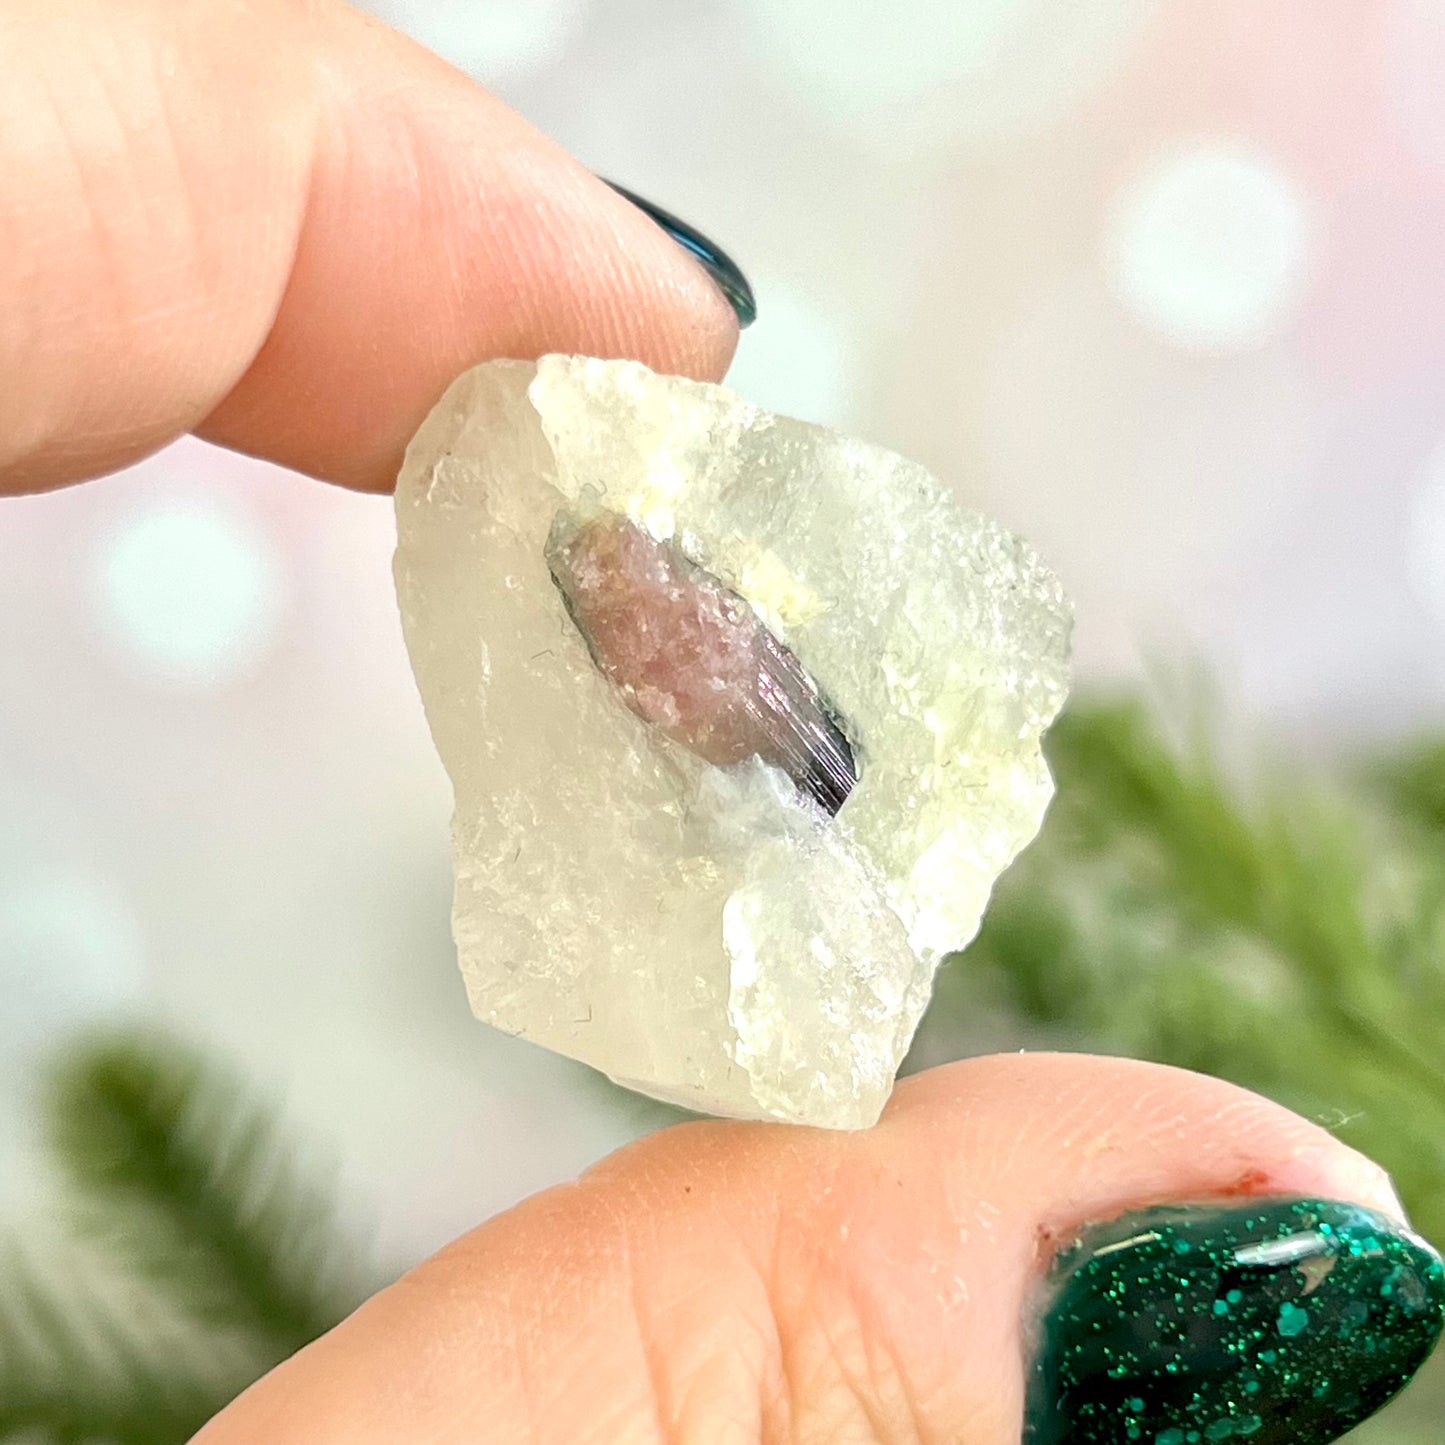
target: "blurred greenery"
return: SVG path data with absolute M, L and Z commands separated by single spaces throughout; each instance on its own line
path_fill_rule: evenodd
M 45 1110 L 51 1148 L 64 1180 L 67 1212 L 62 1246 L 15 1248 L 0 1266 L 0 1438 L 55 1445 L 179 1445 L 251 1381 L 336 1323 L 367 1291 L 367 1282 L 352 1276 L 323 1187 L 303 1177 L 269 1110 L 252 1101 L 243 1082 L 176 1041 L 148 1032 L 85 1039 L 64 1052 L 47 1084 Z
M 1224 750 L 1198 725 L 1171 732 L 1159 713 L 1129 699 L 1073 704 L 1048 739 L 1059 795 L 1040 839 L 1002 880 L 978 939 L 945 967 L 912 1060 L 915 1065 L 987 1047 L 1059 1045 L 1119 1052 L 1203 1070 L 1257 1089 L 1324 1123 L 1390 1168 L 1421 1231 L 1445 1242 L 1445 742 L 1428 739 L 1320 778 L 1281 758 L 1226 763 Z M 53 1152 L 67 1184 L 66 1239 L 88 1254 L 82 1264 L 29 1248 L 0 1260 L 0 1440 L 48 1445 L 178 1445 L 250 1380 L 340 1319 L 369 1283 L 352 1275 L 322 1187 L 301 1174 L 272 1117 L 239 1082 L 179 1043 L 148 1034 L 91 1039 L 68 1050 L 53 1076 L 45 1104 Z M 1362 1445 L 1421 1445 L 1438 1440 L 1445 1380 L 1438 1360 L 1434 1379 L 1351 1439 Z
M 1425 775 L 1445 784 L 1445 749 L 1414 751 L 1396 765 L 1371 764 L 1329 782 L 1305 779 L 1279 759 L 1227 778 L 1217 747 L 1199 733 L 1172 742 L 1141 702 L 1077 705 L 1058 722 L 1047 743 L 1058 786 L 1057 801 L 1038 842 L 1001 881 L 977 940 L 952 962 L 943 999 L 948 1010 L 991 1009 L 1023 1022 L 1037 1035 L 1226 1076 L 1318 1120 L 1389 1167 L 1419 1229 L 1445 1243 L 1445 817 L 1411 781 Z

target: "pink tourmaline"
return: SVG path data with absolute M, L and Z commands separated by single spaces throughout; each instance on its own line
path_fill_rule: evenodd
M 745 601 L 672 548 L 623 518 L 608 516 L 575 529 L 555 528 L 546 553 L 552 574 L 600 670 L 616 686 L 632 711 L 710 763 L 729 766 L 754 755 L 781 769 L 831 813 L 837 813 L 857 778 L 848 741 L 797 659 L 773 637 Z

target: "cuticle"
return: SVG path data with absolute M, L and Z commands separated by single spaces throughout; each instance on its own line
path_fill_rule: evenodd
M 1088 1231 L 1102 1228 L 1134 1215 L 1143 1216 L 1164 1211 L 1219 1212 L 1234 1212 L 1252 1205 L 1281 1205 L 1314 1203 L 1354 1208 L 1365 1208 L 1347 1201 L 1294 1193 L 1282 1193 L 1271 1190 L 1259 1193 L 1222 1192 L 1187 1196 L 1182 1199 L 1176 1196 L 1160 1198 L 1144 1203 L 1127 1205 L 1108 1213 L 1096 1213 L 1084 1216 L 1065 1227 L 1043 1222 L 1036 1230 L 1036 1258 L 1047 1270 L 1058 1256 L 1079 1243 Z

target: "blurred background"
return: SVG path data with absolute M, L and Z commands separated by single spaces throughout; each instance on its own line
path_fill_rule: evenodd
M 1078 673 L 1084 694 L 1131 689 L 1160 665 L 1204 676 L 1228 738 L 1248 734 L 1332 779 L 1347 759 L 1390 752 L 1445 716 L 1445 4 L 1421 0 L 689 0 L 374 0 L 371 9 L 484 82 L 592 167 L 696 223 L 740 260 L 760 301 L 729 382 L 768 407 L 851 430 L 916 458 L 1032 541 L 1060 572 L 1078 607 Z M 471 1022 L 449 943 L 448 786 L 428 739 L 399 635 L 389 574 L 390 500 L 348 495 L 187 440 L 105 485 L 5 504 L 0 546 L 0 1216 L 22 1240 L 52 1229 L 54 1186 L 36 1104 L 44 1059 L 77 1029 L 119 1017 L 159 1021 L 280 1106 L 284 1132 L 335 1186 L 345 1237 L 367 1241 L 379 1276 L 393 1273 L 496 1210 L 576 1171 L 662 1117 L 569 1064 Z M 924 1037 L 930 1059 L 1047 1036 L 1125 1048 L 1089 1015 L 992 991 L 957 1002 L 968 958 Z M 1370 1439 L 1436 1441 L 1442 1403 L 1425 1384 Z M 1192 1062 L 1264 1087 L 1274 1077 L 1207 1052 Z M 1438 1030 L 1410 1048 L 1426 1090 Z M 1439 999 L 1438 952 L 1413 997 Z M 1382 960 L 1387 1001 L 1409 996 Z

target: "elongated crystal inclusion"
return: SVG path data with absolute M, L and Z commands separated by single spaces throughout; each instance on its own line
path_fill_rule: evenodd
M 580 526 L 562 512 L 551 530 L 547 552 L 550 571 L 599 669 L 612 681 L 631 710 L 710 763 L 729 766 L 755 756 L 785 772 L 796 786 L 834 816 L 858 781 L 853 749 L 820 691 L 793 654 L 769 630 L 741 597 L 629 520 L 610 513 Z

